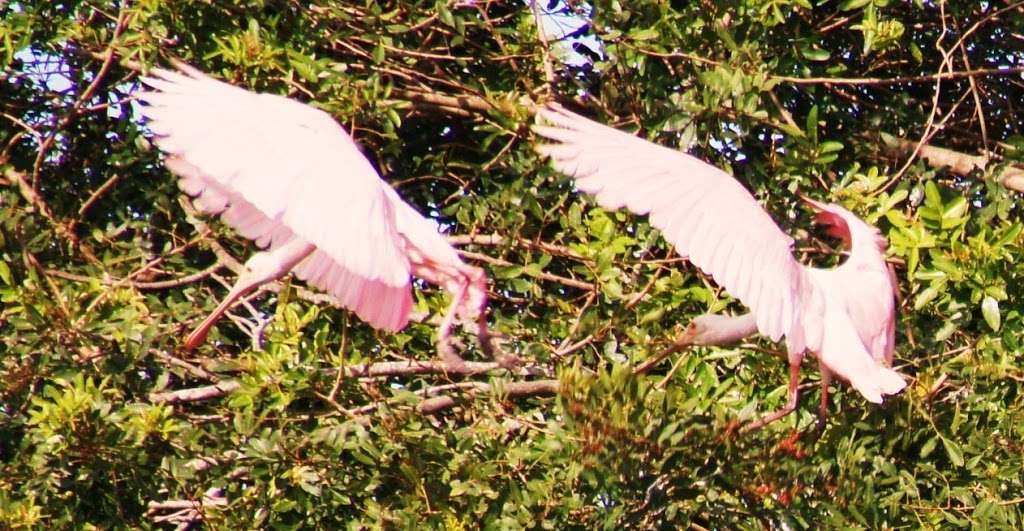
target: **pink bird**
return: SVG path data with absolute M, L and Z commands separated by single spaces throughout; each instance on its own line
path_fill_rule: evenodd
M 794 411 L 798 400 L 799 369 L 805 350 L 816 354 L 821 369 L 822 399 L 818 426 L 825 420 L 828 386 L 834 373 L 848 382 L 870 402 L 881 403 L 884 395 L 898 393 L 906 384 L 902 376 L 890 368 L 894 346 L 896 280 L 883 255 L 888 244 L 878 231 L 844 208 L 803 198 L 817 213 L 817 221 L 829 226 L 829 233 L 844 240 L 850 256 L 835 269 L 819 269 L 801 265 L 792 254 L 793 239 L 782 232 L 746 189 L 730 175 L 685 153 L 672 150 L 600 124 L 552 104 L 538 114 L 552 126 L 536 125 L 534 131 L 558 143 L 537 146 L 538 152 L 550 156 L 556 169 L 575 178 L 578 189 L 594 195 L 600 206 L 614 210 L 624 206 L 636 214 L 649 214 L 649 219 L 681 253 L 752 310 L 758 331 L 776 341 L 786 335 L 789 367 L 788 400 L 783 408 L 745 426 L 755 430 Z
M 178 184 L 201 212 L 220 215 L 223 221 L 267 251 L 255 253 L 245 264 L 244 271 L 220 305 L 189 335 L 184 345 L 190 350 L 203 342 L 210 328 L 236 300 L 258 286 L 277 279 L 291 271 L 307 283 L 334 296 L 346 308 L 377 329 L 395 332 L 406 326 L 412 306 L 410 274 L 437 284 L 451 294 L 452 302 L 438 329 L 437 347 L 442 360 L 461 362 L 449 345 L 450 330 L 455 318 L 478 318 L 478 335 L 483 349 L 492 354 L 485 320 L 486 280 L 483 270 L 463 263 L 454 248 L 439 234 L 434 224 L 420 215 L 383 182 L 349 135 L 327 113 L 281 96 L 253 93 L 216 80 L 182 63 L 175 63 L 180 72 L 157 69 L 141 81 L 157 90 L 143 93 L 138 98 L 149 105 L 141 107 L 158 145 L 166 154 L 165 165 L 179 177 Z

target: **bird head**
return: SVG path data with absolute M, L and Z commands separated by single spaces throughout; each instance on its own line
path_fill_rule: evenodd
M 834 203 L 823 203 L 802 195 L 799 197 L 816 212 L 816 221 L 827 226 L 826 232 L 831 236 L 841 239 L 848 249 L 852 249 L 854 245 L 870 243 L 876 248 L 878 252 L 883 253 L 889 244 L 876 228 L 866 223 L 850 211 Z

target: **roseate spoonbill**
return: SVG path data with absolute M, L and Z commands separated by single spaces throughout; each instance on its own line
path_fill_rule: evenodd
M 154 89 L 139 96 L 156 144 L 166 153 L 165 165 L 179 177 L 178 184 L 201 212 L 220 215 L 223 221 L 267 251 L 255 253 L 245 264 L 244 271 L 218 307 L 189 335 L 184 345 L 190 350 L 203 342 L 210 328 L 236 300 L 254 288 L 293 271 L 297 277 L 326 292 L 375 328 L 395 332 L 407 324 L 412 303 L 410 273 L 440 286 L 451 294 L 452 302 L 438 329 L 438 352 L 445 361 L 461 362 L 449 345 L 450 328 L 456 318 L 477 318 L 481 347 L 489 354 L 493 354 L 485 321 L 486 277 L 481 269 L 465 264 L 432 224 L 401 199 L 391 187 L 382 181 L 350 136 L 327 113 L 281 96 L 251 92 L 220 82 L 179 61 L 178 72 L 156 68 L 142 81 Z
M 556 169 L 575 178 L 578 189 L 594 195 L 599 205 L 613 210 L 624 206 L 636 214 L 649 214 L 649 219 L 681 253 L 752 310 L 758 331 L 776 341 L 785 334 L 789 367 L 788 400 L 783 408 L 747 425 L 745 429 L 757 429 L 792 412 L 798 403 L 799 367 L 806 349 L 817 355 L 821 371 L 822 394 L 819 427 L 827 414 L 827 390 L 833 373 L 846 380 L 870 402 L 882 403 L 882 395 L 898 393 L 906 384 L 902 376 L 890 368 L 894 346 L 896 277 L 883 259 L 887 243 L 877 230 L 844 208 L 803 198 L 816 212 L 817 221 L 829 226 L 829 233 L 842 239 L 849 250 L 849 257 L 835 269 L 818 269 L 802 265 L 792 256 L 792 238 L 782 232 L 746 189 L 728 174 L 693 157 L 597 123 L 551 103 L 538 113 L 549 125 L 535 125 L 534 131 L 558 143 L 538 145 L 539 153 L 550 156 Z

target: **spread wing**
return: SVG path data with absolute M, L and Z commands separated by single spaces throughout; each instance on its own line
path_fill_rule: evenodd
M 649 214 L 650 223 L 661 230 L 675 248 L 751 309 L 757 318 L 757 330 L 775 340 L 786 334 L 791 348 L 802 352 L 805 344 L 800 302 L 810 286 L 802 267 L 791 255 L 792 238 L 782 232 L 746 189 L 728 174 L 689 155 L 662 147 L 642 139 L 597 123 L 554 105 L 550 105 L 539 113 L 552 126 L 535 126 L 536 133 L 559 143 L 538 146 L 538 151 L 551 157 L 555 168 L 575 178 L 579 189 L 594 195 L 599 204 L 612 210 L 625 206 L 636 214 Z
M 275 248 L 295 236 L 311 243 L 317 250 L 295 269 L 299 277 L 339 298 L 341 302 L 375 327 L 396 330 L 406 324 L 410 303 L 410 268 L 395 227 L 394 214 L 380 178 L 344 130 L 326 113 L 280 96 L 252 93 L 208 77 L 192 68 L 179 63 L 180 72 L 157 69 L 142 81 L 156 90 L 139 95 L 148 105 L 142 107 L 158 146 L 167 153 L 166 166 L 179 176 L 179 186 L 192 197 L 203 212 L 221 215 L 224 222 L 262 246 Z

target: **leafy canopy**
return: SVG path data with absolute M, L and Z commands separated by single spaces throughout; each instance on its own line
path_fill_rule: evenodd
M 592 12 L 577 2 L 342 1 L 0 2 L 0 405 L 0 527 L 162 527 L 203 520 L 210 528 L 677 528 L 1021 526 L 1024 501 L 1020 265 L 1020 205 L 1005 169 L 1022 154 L 1021 6 L 1008 3 L 771 0 L 720 2 L 595 2 L 590 20 L 570 37 L 595 37 L 604 51 L 536 33 L 543 10 Z M 307 101 L 339 119 L 402 196 L 430 217 L 491 277 L 490 323 L 538 374 L 418 372 L 382 364 L 433 358 L 433 325 L 448 301 L 434 286 L 416 284 L 417 322 L 395 335 L 380 334 L 287 279 L 250 298 L 195 354 L 180 350 L 182 337 L 221 297 L 254 246 L 215 220 L 195 216 L 152 146 L 132 98 L 142 71 L 177 57 L 235 85 Z M 684 324 L 699 314 L 746 311 L 675 253 L 642 217 L 599 209 L 535 154 L 529 126 L 535 104 L 552 98 L 666 146 L 689 151 L 734 174 L 798 240 L 798 254 L 808 263 L 835 264 L 834 242 L 819 237 L 795 192 L 840 202 L 883 229 L 902 289 L 896 365 L 913 383 L 877 408 L 839 384 L 829 404 L 832 415 L 820 439 L 813 434 L 817 374 L 808 363 L 804 403 L 795 415 L 751 436 L 730 437 L 734 423 L 781 406 L 785 398 L 782 346 L 754 338 L 739 346 L 685 350 L 643 376 L 629 369 L 669 345 Z M 585 55 L 582 68 L 564 66 L 569 49 Z M 467 358 L 483 362 L 468 333 L 463 338 Z

